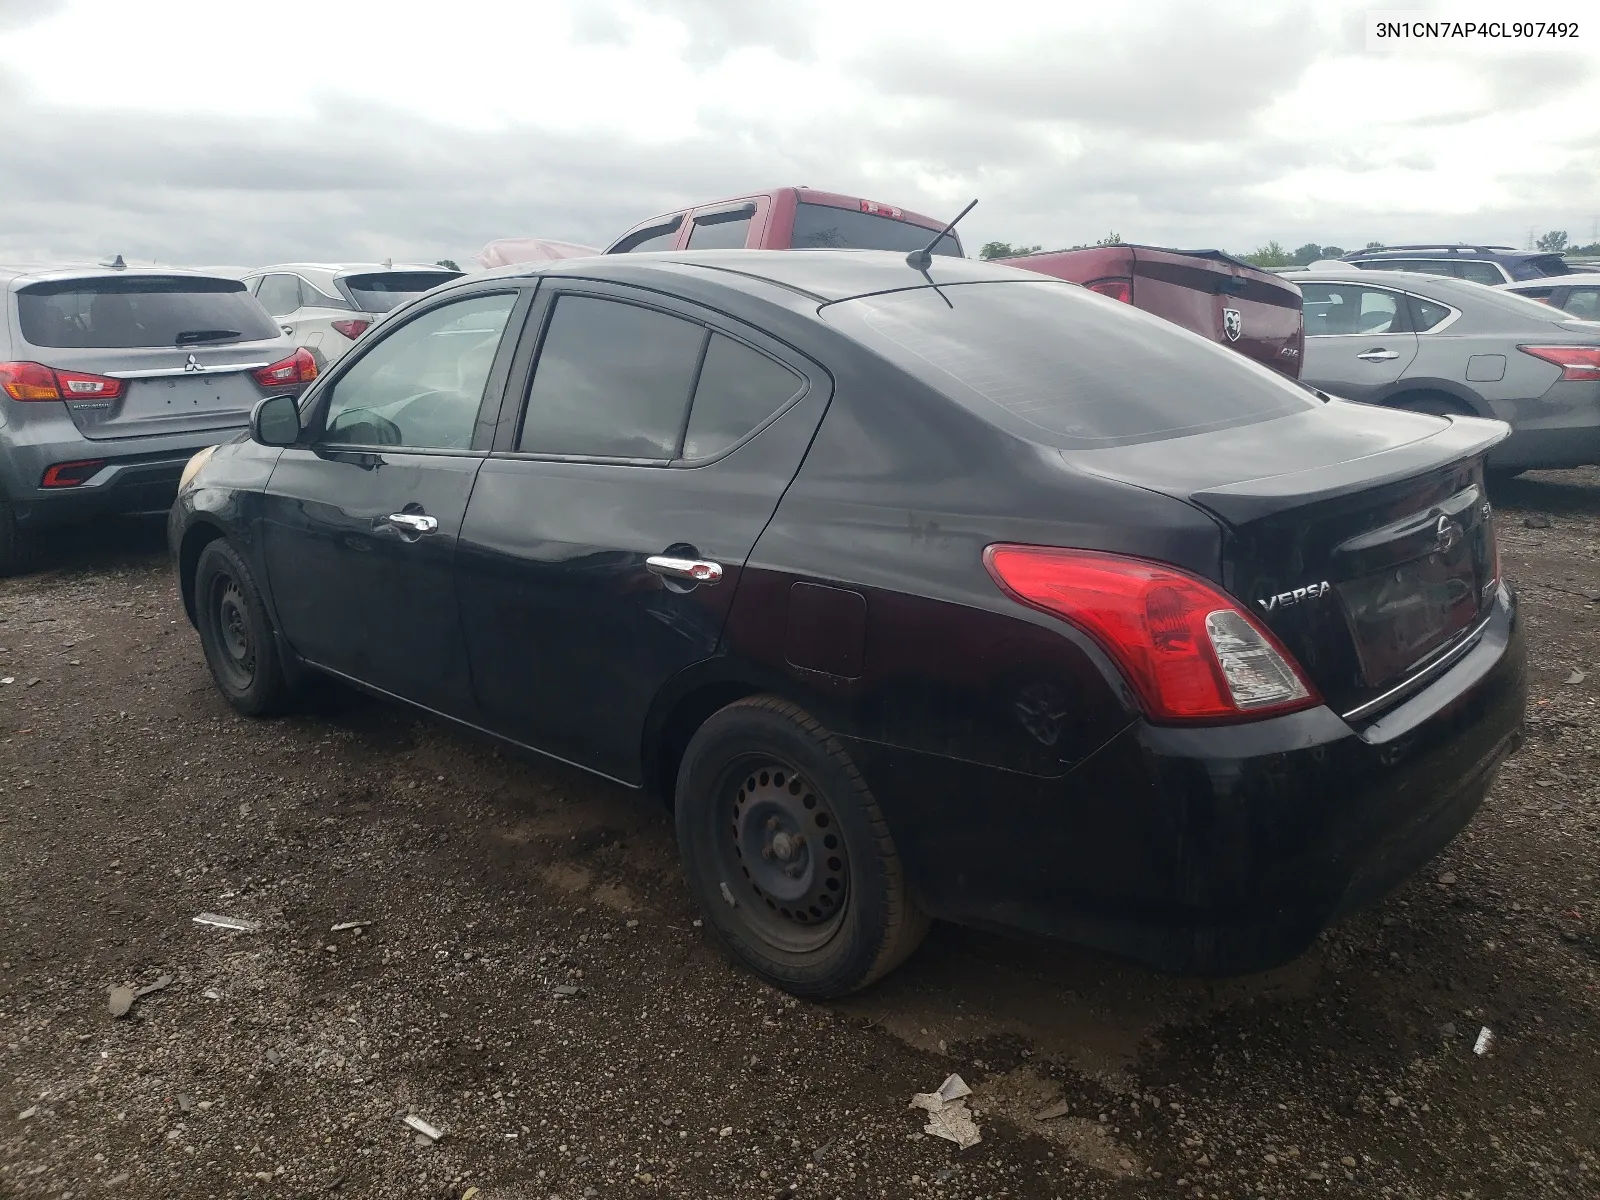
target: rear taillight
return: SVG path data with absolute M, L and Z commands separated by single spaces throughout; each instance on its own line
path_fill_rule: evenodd
M 1163 722 L 1219 721 L 1279 714 L 1314 706 L 1321 701 L 1285 649 L 1232 598 L 1205 580 L 1164 564 L 1114 554 L 1047 547 L 993 545 L 985 553 L 985 565 L 998 584 L 1016 600 L 1066 620 L 1093 638 L 1124 673 L 1149 718 Z
M 67 488 L 79 486 L 94 476 L 105 464 L 105 460 L 84 460 L 53 464 L 44 471 L 41 481 L 41 488 Z
M 308 383 L 316 379 L 317 369 L 315 361 L 309 351 L 302 347 L 297 349 L 291 356 L 251 372 L 259 384 L 267 388 Z
M 1521 345 L 1518 349 L 1532 356 L 1562 367 L 1562 380 L 1592 381 L 1600 380 L 1600 347 L 1575 345 L 1537 346 Z
M 0 386 L 11 399 L 21 401 L 47 401 L 81 399 L 110 399 L 121 395 L 123 380 L 78 371 L 58 370 L 33 362 L 0 362 Z
M 370 320 L 360 319 L 332 320 L 331 325 L 334 330 L 349 339 L 353 340 L 359 337 L 371 324 Z
M 1131 304 L 1132 284 L 1132 279 L 1124 277 L 1111 277 L 1092 281 L 1085 285 L 1090 290 L 1099 294 L 1107 296 L 1122 302 Z

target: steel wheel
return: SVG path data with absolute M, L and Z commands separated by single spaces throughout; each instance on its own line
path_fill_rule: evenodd
M 743 908 L 757 933 L 773 946 L 793 953 L 816 950 L 835 935 L 848 899 L 849 864 L 836 816 L 820 793 L 794 767 L 770 758 L 751 756 L 729 765 L 719 789 L 729 812 L 723 851 L 731 874 L 742 878 L 750 893 Z
M 235 685 L 241 689 L 248 688 L 255 675 L 256 654 L 242 595 L 236 581 L 229 576 L 219 575 L 213 581 L 213 592 L 216 608 L 220 648 L 225 652 L 219 663 Z

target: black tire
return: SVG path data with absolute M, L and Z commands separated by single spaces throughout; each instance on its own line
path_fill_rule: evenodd
M 225 539 L 217 538 L 203 548 L 195 569 L 195 612 L 203 650 L 216 686 L 233 708 L 245 716 L 268 716 L 288 708 L 291 693 L 265 604 L 244 560 Z
M 18 524 L 14 511 L 8 502 L 0 499 L 0 575 L 7 576 L 23 574 L 36 567 L 39 555 L 39 540 L 34 531 Z
M 837 740 L 801 708 L 774 696 L 744 698 L 715 713 L 698 729 L 685 751 L 676 782 L 676 827 L 690 891 L 733 956 L 773 985 L 810 1000 L 838 997 L 870 985 L 904 960 L 922 940 L 930 921 L 913 901 L 889 829 L 867 785 Z

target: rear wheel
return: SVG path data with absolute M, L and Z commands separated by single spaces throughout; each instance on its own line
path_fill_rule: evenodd
M 774 697 L 751 697 L 719 710 L 697 731 L 684 754 L 676 786 L 677 832 L 689 886 L 710 922 L 734 956 L 774 985 L 800 996 L 821 999 L 850 993 L 880 978 L 911 953 L 927 931 L 928 920 L 910 898 L 902 866 L 877 802 L 839 743 L 801 708 Z
M 244 559 L 222 538 L 210 542 L 200 553 L 195 572 L 195 611 L 203 649 L 216 686 L 235 709 L 246 716 L 267 716 L 288 706 L 290 691 L 264 602 Z
M 35 532 L 17 523 L 14 510 L 8 502 L 0 499 L 0 575 L 19 575 L 33 569 L 38 560 L 39 542 Z

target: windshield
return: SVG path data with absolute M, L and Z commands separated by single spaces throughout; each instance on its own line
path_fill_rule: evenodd
M 19 322 L 24 340 L 35 346 L 67 348 L 130 348 L 266 340 L 279 337 L 279 330 L 241 281 L 215 278 L 140 276 L 77 279 L 33 284 L 17 292 Z
M 907 252 L 925 247 L 939 231 L 887 216 L 801 201 L 797 206 L 790 248 L 799 249 L 870 249 Z M 960 242 L 953 234 L 943 237 L 933 249 L 934 254 L 964 257 Z
M 349 293 L 351 301 L 359 311 L 376 314 L 386 313 L 415 297 L 443 283 L 460 277 L 461 272 L 440 271 L 386 271 L 375 273 L 343 276 L 339 281 Z
M 823 317 L 980 416 L 1018 436 L 1061 449 L 1085 449 L 1164 439 L 1258 422 L 1321 406 L 1313 395 L 1269 369 L 1168 322 L 1070 284 L 1045 280 L 948 285 L 867 296 L 824 306 Z

